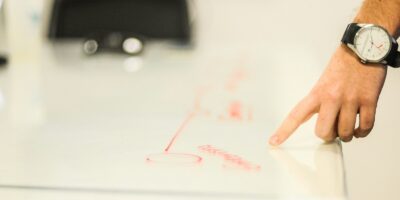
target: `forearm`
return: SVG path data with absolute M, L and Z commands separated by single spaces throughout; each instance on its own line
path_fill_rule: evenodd
M 370 23 L 379 25 L 385 28 L 391 35 L 395 34 L 398 28 L 400 28 L 400 0 L 365 0 L 359 12 L 353 22 L 360 23 Z

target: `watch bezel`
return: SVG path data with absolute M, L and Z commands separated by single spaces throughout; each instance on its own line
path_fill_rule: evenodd
M 357 32 L 354 37 L 353 42 L 353 50 L 359 57 L 363 62 L 368 63 L 382 63 L 389 54 L 391 50 L 392 47 L 391 36 L 386 29 L 378 25 L 372 24 L 367 24 L 363 25 L 359 24 L 361 27 Z M 359 35 L 362 30 L 370 28 L 374 28 L 374 27 L 382 30 L 385 32 L 389 39 L 389 47 L 385 55 L 381 58 L 376 60 L 372 60 L 365 57 L 361 55 L 361 54 L 356 47 L 354 43 L 356 39 Z

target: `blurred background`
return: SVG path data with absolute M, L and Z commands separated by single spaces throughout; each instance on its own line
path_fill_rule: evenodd
M 270 123 L 275 127 L 295 103 L 307 93 L 319 76 L 337 45 L 347 23 L 351 21 L 361 4 L 361 0 L 346 0 L 332 1 L 326 0 L 284 1 L 270 0 L 117 0 L 0 0 L 0 127 L 24 127 L 28 129 L 46 123 L 56 123 L 74 118 L 88 118 L 105 112 L 112 116 L 127 115 L 132 112 L 152 113 L 175 112 L 170 108 L 155 106 L 156 101 L 134 106 L 128 105 L 140 102 L 138 94 L 158 99 L 163 103 L 173 103 L 185 105 L 185 101 L 178 101 L 172 97 L 174 93 L 183 92 L 182 88 L 155 95 L 147 89 L 154 86 L 137 85 L 145 78 L 148 84 L 177 82 L 178 74 L 186 77 L 185 81 L 198 80 L 197 74 L 186 70 L 185 65 L 196 66 L 194 72 L 206 74 L 209 69 L 200 67 L 210 65 L 210 59 L 218 60 L 233 58 L 232 65 L 245 58 L 256 58 L 258 66 L 271 69 L 265 76 L 274 84 L 267 87 L 261 86 L 258 93 L 272 94 L 266 107 L 274 110 L 275 116 Z M 400 171 L 399 142 L 398 103 L 400 96 L 400 72 L 389 69 L 387 81 L 381 97 L 374 131 L 369 137 L 343 145 L 344 165 L 349 199 L 399 199 Z M 131 89 L 141 93 L 129 93 Z M 272 89 L 264 92 L 262 88 Z

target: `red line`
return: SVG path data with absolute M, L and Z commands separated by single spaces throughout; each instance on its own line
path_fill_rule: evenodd
M 174 143 L 179 135 L 181 134 L 184 129 L 189 123 L 193 118 L 195 116 L 195 112 L 191 112 L 185 119 L 184 121 L 178 129 L 173 137 L 165 149 L 164 152 L 168 152 L 171 147 Z

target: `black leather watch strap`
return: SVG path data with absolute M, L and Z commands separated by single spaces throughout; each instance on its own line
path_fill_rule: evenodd
M 344 34 L 341 41 L 345 44 L 353 44 L 354 40 L 354 38 L 357 32 L 361 27 L 356 24 L 358 23 L 350 23 L 347 27 L 345 32 L 344 33 Z
M 400 52 L 398 50 L 398 43 L 394 42 L 393 41 L 391 50 L 385 60 L 387 61 L 387 65 L 391 66 L 392 67 L 396 68 L 400 67 Z
M 390 65 L 395 68 L 399 68 L 400 66 L 400 53 L 397 53 L 397 57 L 396 57 L 393 65 Z

